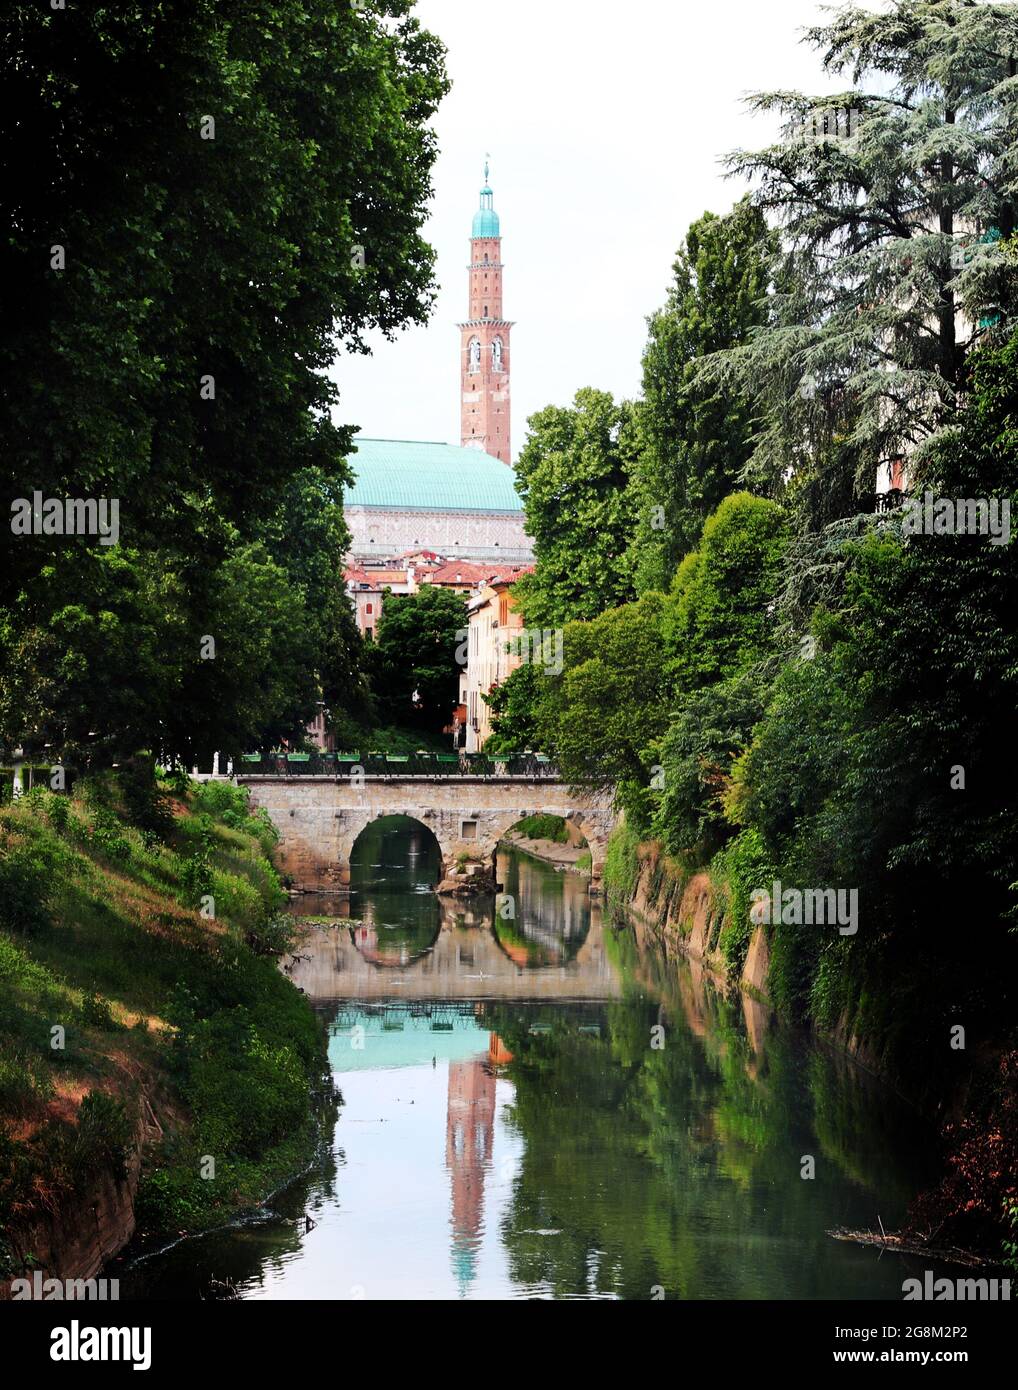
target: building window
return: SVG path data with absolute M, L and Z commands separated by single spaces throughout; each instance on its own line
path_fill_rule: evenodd
M 365 611 L 367 615 L 371 615 L 373 612 L 373 605 L 369 603 L 365 607 Z
M 461 831 L 460 838 L 463 840 L 477 840 L 478 821 L 474 820 L 463 820 L 461 823 Z

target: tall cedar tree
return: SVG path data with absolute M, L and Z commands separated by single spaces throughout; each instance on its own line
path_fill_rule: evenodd
M 1015 273 L 998 240 L 1014 231 L 1018 170 L 1016 65 L 1018 20 L 1014 5 L 956 0 L 897 0 L 887 12 L 847 6 L 829 23 L 807 31 L 807 41 L 823 51 L 824 70 L 852 84 L 833 97 L 774 90 L 752 97 L 754 109 L 783 114 L 783 139 L 765 149 L 728 156 L 731 172 L 755 181 L 754 203 L 781 223 L 782 248 L 775 264 L 774 322 L 744 343 L 705 361 L 703 379 L 761 393 L 767 414 L 747 478 L 776 488 L 841 436 L 847 448 L 833 454 L 871 488 L 875 468 L 902 456 L 913 457 L 914 477 L 927 441 L 957 410 L 965 359 L 971 347 L 1003 329 L 1014 304 Z

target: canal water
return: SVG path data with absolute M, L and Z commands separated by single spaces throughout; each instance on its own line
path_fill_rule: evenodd
M 583 877 L 509 851 L 498 856 L 504 898 L 451 903 L 430 891 L 439 874 L 437 846 L 422 825 L 393 817 L 376 823 L 356 843 L 349 900 L 320 899 L 355 923 L 315 927 L 293 974 L 328 1025 L 332 1066 L 342 1102 L 328 1154 L 316 1168 L 276 1198 L 267 1216 L 185 1242 L 121 1271 L 121 1297 L 285 1299 L 899 1299 L 914 1262 L 831 1239 L 832 1227 L 895 1229 L 924 1173 L 925 1133 L 902 1101 L 849 1062 L 779 1025 L 759 1003 L 721 995 L 701 970 L 636 948 L 629 932 L 609 928 Z

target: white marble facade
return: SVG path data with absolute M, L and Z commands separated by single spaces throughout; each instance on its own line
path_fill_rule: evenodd
M 404 554 L 412 549 L 424 547 L 449 558 L 531 564 L 533 557 L 532 543 L 525 532 L 522 513 L 465 511 L 426 509 L 395 509 L 346 505 L 345 516 L 352 537 L 348 555 L 351 560 L 385 559 Z

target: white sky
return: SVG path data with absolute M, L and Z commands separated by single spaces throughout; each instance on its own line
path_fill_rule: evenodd
M 663 302 L 675 253 L 689 225 L 706 209 L 724 213 L 745 189 L 722 175 L 718 157 L 734 147 L 754 148 L 771 140 L 775 127 L 768 118 L 752 116 L 741 102 L 749 91 L 784 86 L 821 94 L 838 86 L 823 77 L 817 52 L 799 42 L 801 29 L 824 18 L 817 0 L 627 0 L 620 5 L 588 0 L 418 0 L 418 17 L 445 42 L 453 87 L 435 117 L 440 149 L 434 172 L 435 194 L 425 236 L 436 247 L 439 297 L 428 326 L 404 331 L 391 344 L 378 334 L 370 357 L 342 356 L 332 370 L 342 392 L 336 420 L 358 425 L 367 437 L 459 441 L 459 334 L 455 324 L 465 317 L 470 223 L 478 202 L 485 152 L 490 151 L 494 205 L 501 218 L 505 315 L 512 321 L 512 418 L 514 458 L 522 447 L 527 416 L 549 403 L 568 404 L 579 387 L 591 384 L 621 397 L 638 395 L 646 316 Z

